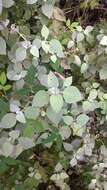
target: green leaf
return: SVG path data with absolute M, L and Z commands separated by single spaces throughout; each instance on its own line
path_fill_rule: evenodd
M 27 137 L 20 137 L 18 140 L 20 145 L 22 146 L 23 150 L 26 150 L 31 148 L 35 146 L 35 145 L 32 139 Z
M 40 111 L 40 109 L 35 107 L 30 106 L 26 108 L 25 109 L 25 116 L 27 119 L 31 119 L 36 120 L 39 115 Z
M 5 85 L 3 88 L 3 89 L 5 92 L 11 89 L 12 86 L 8 84 L 9 85 Z
M 36 133 L 41 133 L 45 131 L 45 128 L 43 122 L 40 120 L 36 120 L 35 125 L 35 127 L 34 128 Z
M 87 70 L 89 66 L 87 63 L 83 63 L 81 66 L 81 73 L 85 73 Z
M 99 103 L 94 100 L 93 102 L 89 101 L 84 101 L 83 104 L 83 110 L 86 111 L 93 111 L 97 108 L 99 108 Z
M 0 83 L 4 86 L 5 85 L 7 81 L 6 75 L 3 71 L 0 76 Z
M 47 108 L 47 113 L 46 111 L 48 119 L 53 123 L 57 125 L 59 125 L 57 124 L 61 121 L 62 117 L 62 111 L 61 111 L 58 113 L 57 113 L 54 111 L 53 110 L 51 107 L 51 106 Z
M 28 127 L 24 128 L 23 132 L 23 136 L 27 137 L 31 137 L 31 139 L 34 133 L 35 120 L 28 120 L 27 122 L 27 126 Z
M 49 89 L 50 88 L 55 87 L 56 89 L 59 85 L 59 83 L 58 79 L 53 72 L 50 71 L 49 75 L 48 73 L 48 80 L 47 81 Z
M 16 90 L 16 94 L 21 98 L 22 98 L 22 99 L 26 97 L 24 96 L 26 96 L 30 93 L 30 89 L 29 88 L 25 88 L 24 86 L 24 88 Z
M 16 115 L 17 122 L 18 120 L 19 122 L 24 124 L 25 123 L 26 123 L 25 117 L 22 111 L 19 111 Z
M 47 92 L 43 90 L 39 90 L 41 91 L 38 91 L 35 95 L 33 99 L 32 106 L 37 107 L 42 107 L 48 104 L 49 102 L 49 96 Z
M 5 40 L 1 37 L 0 38 L 0 55 L 6 55 L 6 44 Z
M 14 146 L 11 144 L 9 143 L 11 142 L 5 142 L 3 145 L 2 149 L 3 153 L 3 155 L 7 157 L 11 155 L 13 151 Z
M 68 116 L 67 114 L 67 116 L 63 116 L 63 120 L 65 124 L 70 125 L 73 123 L 73 119 L 72 116 Z
M 0 109 L 0 118 L 1 120 L 3 116 L 8 112 L 9 112 L 9 104 L 2 99 L 0 99 L 0 108 L 4 107 L 2 108 L 4 109 Z
M 41 35 L 45 38 L 45 41 L 48 37 L 49 33 L 49 30 L 44 24 L 41 31 Z
M 0 175 L 3 175 L 9 168 L 9 166 L 8 166 L 2 161 L 0 161 Z M 1 190 L 3 190 L 2 188 Z
M 36 3 L 38 1 L 36 0 L 27 0 L 27 4 L 30 4 L 31 5 Z
M 30 50 L 30 53 L 34 56 L 38 58 L 39 58 L 39 52 L 38 48 L 34 45 L 33 44 Z
M 23 61 L 26 57 L 27 56 L 26 49 L 24 47 L 20 47 L 16 49 L 16 59 L 18 62 Z
M 61 94 L 56 94 L 58 95 L 51 95 L 50 98 L 50 102 L 52 109 L 56 112 L 60 112 L 60 111 L 63 106 L 63 99 Z
M 12 0 L 3 0 L 3 7 L 8 8 L 9 8 L 14 5 L 14 1 Z
M 53 55 L 50 57 L 52 62 L 55 63 L 56 63 L 57 59 L 56 55 Z
M 2 128 L 6 128 L 4 129 L 8 128 L 11 128 L 15 126 L 16 122 L 16 115 L 13 113 L 9 113 L 7 114 L 2 118 L 1 123 Z
M 41 133 L 45 131 L 46 130 L 42 121 L 43 120 L 36 119 L 38 120 L 28 120 L 27 122 L 27 126 L 23 131 L 23 135 L 27 137 L 31 137 L 29 138 L 33 137 L 34 133 Z
M 56 133 L 52 132 L 47 138 L 48 139 L 43 139 L 42 142 L 43 144 L 47 144 L 53 142 L 55 139 L 56 141 L 57 136 Z
M 13 130 L 9 132 L 9 136 L 13 138 L 14 139 L 18 139 L 19 135 L 20 135 L 20 131 L 18 130 Z
M 63 86 L 66 87 L 70 86 L 72 83 L 72 75 L 71 77 L 65 78 L 64 81 Z
M 84 34 L 82 33 L 78 33 L 77 36 L 77 42 L 80 42 L 84 40 Z
M 35 67 L 33 65 L 28 69 L 27 74 L 25 78 L 25 81 L 30 84 L 32 84 L 34 82 L 35 78 L 36 70 L 35 72 Z
M 93 100 L 97 98 L 98 93 L 96 89 L 92 89 L 90 92 L 88 99 L 91 100 Z
M 68 86 L 70 87 L 65 88 L 63 92 L 63 96 L 66 102 L 69 103 L 69 104 L 78 102 L 82 100 L 83 98 L 82 99 L 82 94 L 80 92 L 77 87 L 73 86 Z
M 58 57 L 63 58 L 64 56 L 64 55 L 61 43 L 60 44 L 59 40 L 55 39 L 52 39 L 50 42 L 50 47 L 49 52 L 53 54 L 57 54 Z
M 103 36 L 103 37 L 100 42 L 100 45 L 105 46 L 107 46 L 107 36 Z
M 70 25 L 74 28 L 75 28 L 80 24 L 78 22 L 74 22 Z
M 3 5 L 2 4 L 2 0 L 0 0 L 0 15 L 2 13 Z
M 50 19 L 52 17 L 53 11 L 53 6 L 50 4 L 46 4 L 42 6 L 42 11 L 44 15 Z
M 85 127 L 78 124 L 75 124 L 72 128 L 73 132 L 73 136 L 74 135 L 81 137 L 82 137 L 84 132 L 85 132 Z
M 25 190 L 25 189 L 24 185 L 16 185 L 15 188 L 15 190 Z
M 89 120 L 89 117 L 85 114 L 80 114 L 77 118 L 77 124 L 81 126 L 82 126 L 86 125 Z
M 107 78 L 107 66 L 105 66 L 100 70 L 99 74 L 100 76 L 100 80 L 106 80 Z

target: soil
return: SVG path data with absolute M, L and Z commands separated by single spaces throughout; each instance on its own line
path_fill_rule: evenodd
M 74 22 L 75 21 L 79 21 L 81 25 L 85 26 L 89 25 L 93 25 L 97 24 L 103 20 L 107 20 L 107 0 L 100 0 L 99 5 L 93 9 L 88 8 L 84 9 L 81 9 L 80 6 L 81 2 L 84 2 L 84 0 L 71 0 L 65 1 L 67 0 L 61 0 L 60 3 L 60 8 L 64 10 L 66 18 L 68 19 L 68 18 Z

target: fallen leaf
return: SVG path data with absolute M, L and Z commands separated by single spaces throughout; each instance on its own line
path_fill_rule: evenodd
M 59 9 L 61 8 L 55 7 L 53 13 L 54 18 L 59 21 L 61 22 L 65 22 L 66 20 L 63 10 Z

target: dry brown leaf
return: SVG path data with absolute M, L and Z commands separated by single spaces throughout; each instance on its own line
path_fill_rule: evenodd
M 55 7 L 53 13 L 54 18 L 59 21 L 61 22 L 65 22 L 66 20 L 63 10 L 59 9 L 61 8 Z
M 68 64 L 67 59 L 63 58 L 65 59 L 62 59 L 60 64 L 62 68 L 63 67 L 65 70 L 69 70 L 70 69 L 70 65 Z
M 54 33 L 57 35 L 59 34 L 63 26 L 63 23 L 59 21 L 54 19 L 52 23 L 52 28 Z

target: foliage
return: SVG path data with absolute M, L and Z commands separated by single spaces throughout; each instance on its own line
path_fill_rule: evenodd
M 29 189 L 33 190 L 40 189 L 41 184 L 48 185 L 43 189 L 57 187 L 63 190 L 71 190 L 69 169 L 76 169 L 81 175 L 85 184 L 87 189 L 93 189 L 97 188 L 103 190 L 107 189 L 106 175 L 107 161 L 107 145 L 106 140 L 107 134 L 106 130 L 107 110 L 107 89 L 106 85 L 107 79 L 107 32 L 106 27 L 98 26 L 99 27 L 88 26 L 84 28 L 77 22 L 71 23 L 71 20 L 66 21 L 63 11 L 55 6 L 55 1 L 49 0 L 45 1 L 39 0 L 0 0 L 0 31 L 1 35 L 0 40 L 0 128 L 0 188 L 4 190 L 25 190 Z M 83 165 L 85 162 L 85 168 Z

